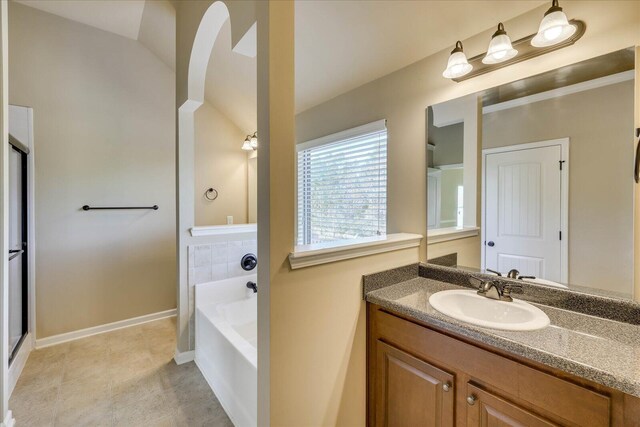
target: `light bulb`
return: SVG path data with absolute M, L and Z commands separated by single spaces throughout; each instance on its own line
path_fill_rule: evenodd
M 251 137 L 249 136 L 247 136 L 244 141 L 243 145 L 242 146 L 242 150 L 247 151 L 253 151 L 254 149 L 252 146 L 251 141 Z
M 448 60 L 447 68 L 443 71 L 443 77 L 452 79 L 461 77 L 469 73 L 473 69 L 472 65 L 468 63 L 466 56 L 463 51 L 463 47 L 461 42 L 457 40 L 456 47 L 451 52 L 451 54 Z
M 558 38 L 562 32 L 562 27 L 558 26 L 557 26 L 544 30 L 543 35 L 546 40 L 550 41 L 554 40 Z
M 577 27 L 569 23 L 566 15 L 559 5 L 557 0 L 553 0 L 552 5 L 545 14 L 540 24 L 538 32 L 530 42 L 535 47 L 545 47 L 554 45 L 566 40 L 572 36 L 576 31 Z
M 506 32 L 502 23 L 499 23 L 497 31 L 493 34 L 486 56 L 481 60 L 485 64 L 494 64 L 506 61 L 516 56 L 518 51 L 512 47 L 511 41 Z

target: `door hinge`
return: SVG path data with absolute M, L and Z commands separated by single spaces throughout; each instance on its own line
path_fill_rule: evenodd
M 559 240 L 562 240 L 562 231 L 559 231 Z
M 565 163 L 565 161 L 564 160 L 560 160 L 559 163 L 559 168 L 562 172 L 563 168 L 563 163 Z

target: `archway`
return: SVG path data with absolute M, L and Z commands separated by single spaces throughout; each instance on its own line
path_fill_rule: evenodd
M 177 225 L 178 293 L 177 346 L 175 359 L 178 364 L 193 360 L 194 338 L 194 324 L 193 317 L 194 295 L 188 279 L 188 246 L 192 240 L 190 229 L 194 226 L 195 220 L 194 200 L 195 196 L 194 184 L 195 124 L 195 112 L 204 103 L 205 80 L 211 52 L 223 25 L 230 17 L 229 10 L 223 1 L 216 1 L 208 7 L 201 20 L 195 36 L 190 56 L 188 70 L 188 99 L 178 108 L 177 191 Z

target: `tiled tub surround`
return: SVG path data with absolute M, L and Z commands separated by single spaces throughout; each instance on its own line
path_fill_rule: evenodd
M 635 396 L 640 397 L 640 304 L 629 301 L 593 296 L 532 284 L 524 284 L 524 295 L 515 296 L 533 303 L 550 317 L 551 325 L 543 330 L 524 332 L 512 332 L 488 329 L 461 322 L 440 313 L 431 307 L 428 301 L 430 295 L 441 290 L 471 288 L 468 282 L 470 274 L 451 268 L 421 264 L 415 264 L 371 275 L 364 276 L 364 296 L 366 301 L 438 328 L 546 365 Z M 495 280 L 496 276 L 485 276 Z
M 192 245 L 188 247 L 189 285 L 192 286 L 197 284 L 226 279 L 232 277 L 255 274 L 255 270 L 251 271 L 246 271 L 241 268 L 240 261 L 245 254 L 251 253 L 257 255 L 257 239 L 250 240 L 228 240 L 208 244 Z
M 191 350 L 195 349 L 195 285 L 235 277 L 256 274 L 258 269 L 247 271 L 242 269 L 240 263 L 243 256 L 248 253 L 257 255 L 257 231 L 248 231 L 238 227 L 218 232 L 214 235 L 193 236 L 191 240 L 198 243 L 189 245 L 187 250 L 188 260 L 189 318 L 190 328 L 189 341 Z

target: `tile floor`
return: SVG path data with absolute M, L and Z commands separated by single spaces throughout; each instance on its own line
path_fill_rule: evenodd
M 177 366 L 172 359 L 175 347 L 175 318 L 168 318 L 39 350 L 32 352 L 10 400 L 10 406 L 19 427 L 64 426 L 151 426 L 155 427 L 168 426 L 233 426 L 198 369 L 193 362 Z

